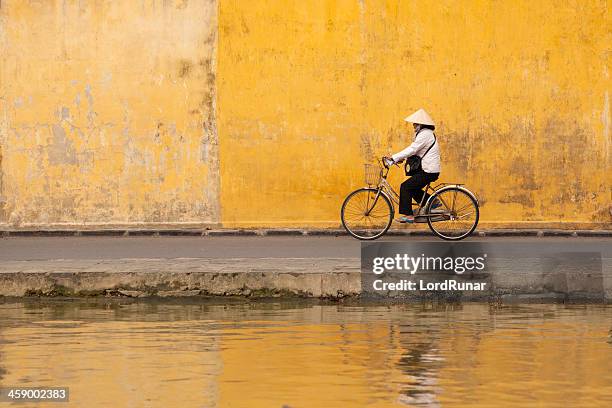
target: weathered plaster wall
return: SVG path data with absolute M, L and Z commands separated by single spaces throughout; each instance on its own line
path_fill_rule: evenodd
M 607 1 L 479 1 L 321 0 L 313 1 L 165 0 L 120 1 L 100 0 L 1 1 L 0 15 L 0 224 L 15 227 L 67 225 L 198 224 L 221 223 L 225 226 L 339 226 L 339 206 L 347 193 L 363 184 L 362 163 L 403 147 L 411 141 L 411 132 L 401 119 L 419 107 L 425 107 L 437 121 L 443 157 L 442 182 L 464 182 L 482 198 L 482 224 L 609 227 L 611 219 L 610 76 L 611 24 Z
M 443 157 L 442 182 L 464 182 L 483 200 L 481 222 L 499 225 L 527 224 L 609 226 L 611 206 L 610 89 L 609 59 L 612 41 L 610 16 L 607 1 L 414 1 L 386 0 L 270 1 L 254 2 L 225 0 L 220 2 L 218 76 L 223 222 L 227 225 L 338 225 L 340 203 L 348 192 L 363 184 L 362 164 L 389 152 L 399 150 L 411 141 L 410 130 L 401 119 L 421 106 L 427 109 L 437 121 Z
M 0 221 L 13 226 L 73 224 L 198 223 L 219 222 L 217 138 L 215 120 L 215 63 L 217 24 L 217 5 L 215 0 L 87 1 L 50 0 L 38 1 L 3 0 L 0 7 L 0 146 L 3 207 L 0 203 Z

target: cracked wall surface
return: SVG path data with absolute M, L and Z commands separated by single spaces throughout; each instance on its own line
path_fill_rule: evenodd
M 217 137 L 215 119 L 215 66 L 217 11 L 216 1 L 62 1 L 58 0 L 32 1 L 3 0 L 0 9 L 0 42 L 3 63 L 0 68 L 0 159 L 4 205 L 0 204 L 0 221 L 12 226 L 94 224 L 219 223 Z
M 421 107 L 425 108 L 439 125 L 436 133 L 440 142 L 442 158 L 441 182 L 463 182 L 481 198 L 481 225 L 529 225 L 609 227 L 612 220 L 609 73 L 612 38 L 610 12 L 606 1 L 575 2 L 541 1 L 469 1 L 340 0 L 320 1 L 220 2 L 219 35 L 219 132 L 221 141 L 222 179 L 221 201 L 226 225 L 338 225 L 339 210 L 346 193 L 364 185 L 362 165 L 390 152 L 397 152 L 412 141 L 411 129 L 401 119 Z M 398 186 L 402 179 L 397 169 L 392 183 Z

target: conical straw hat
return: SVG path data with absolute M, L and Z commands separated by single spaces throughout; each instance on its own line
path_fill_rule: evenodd
M 428 125 L 435 126 L 434 122 L 424 109 L 419 109 L 419 110 L 415 112 L 409 116 L 404 119 L 407 122 Z

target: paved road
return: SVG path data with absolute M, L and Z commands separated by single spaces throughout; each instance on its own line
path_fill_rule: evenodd
M 321 237 L 13 237 L 0 239 L 0 261 L 64 259 L 111 259 L 134 258 L 358 258 L 360 253 L 360 242 L 348 237 L 326 237 Z M 569 251 L 578 247 L 599 250 L 612 247 L 612 238 L 583 238 L 561 237 L 557 238 L 517 237 L 471 238 L 470 241 L 495 242 L 518 242 L 527 249 L 532 242 L 546 242 L 561 251 Z M 391 237 L 385 240 L 398 241 L 440 241 L 430 237 Z

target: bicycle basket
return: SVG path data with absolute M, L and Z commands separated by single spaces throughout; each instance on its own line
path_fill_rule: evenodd
M 382 169 L 379 165 L 365 164 L 365 180 L 366 184 L 370 186 L 374 185 L 378 185 L 381 179 L 382 175 Z

